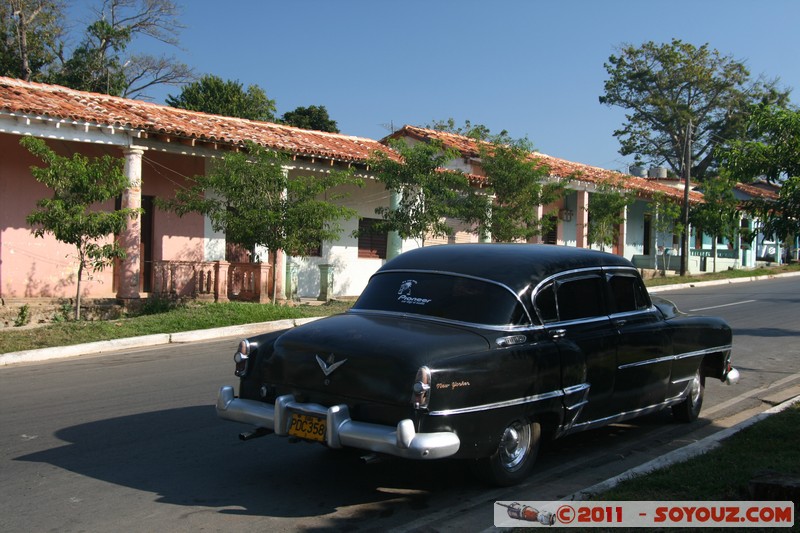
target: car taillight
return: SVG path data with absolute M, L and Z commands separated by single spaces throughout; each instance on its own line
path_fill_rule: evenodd
M 413 395 L 412 402 L 415 409 L 422 409 L 427 408 L 430 400 L 430 395 L 431 373 L 428 367 L 423 366 L 418 369 L 413 387 Z
M 250 356 L 255 346 L 245 339 L 240 341 L 237 352 L 234 355 L 234 360 L 236 364 L 235 373 L 236 377 L 243 377 L 247 374 Z

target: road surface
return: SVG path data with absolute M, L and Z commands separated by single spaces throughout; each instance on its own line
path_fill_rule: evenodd
M 241 443 L 236 436 L 244 427 L 217 419 L 213 407 L 219 385 L 235 383 L 231 358 L 238 339 L 129 350 L 106 355 L 0 367 L 0 450 L 0 531 L 244 531 L 349 530 L 442 531 L 491 527 L 494 500 L 552 500 L 567 495 L 718 430 L 789 396 L 800 383 L 800 324 L 800 282 L 794 278 L 662 292 L 683 310 L 724 316 L 734 328 L 734 362 L 743 375 L 739 385 L 732 387 L 709 381 L 701 420 L 689 425 L 676 424 L 667 412 L 562 439 L 544 448 L 536 471 L 524 485 L 496 490 L 477 483 L 459 461 L 411 462 L 393 459 L 364 465 L 355 454 L 304 443 L 293 444 L 274 436 Z

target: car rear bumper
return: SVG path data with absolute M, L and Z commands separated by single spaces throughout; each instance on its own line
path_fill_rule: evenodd
M 296 402 L 293 395 L 285 395 L 277 398 L 274 405 L 235 397 L 233 387 L 224 385 L 219 391 L 216 407 L 217 415 L 223 419 L 249 424 L 274 431 L 276 435 L 288 436 L 293 413 L 317 417 L 325 420 L 325 444 L 332 448 L 350 447 L 412 459 L 437 459 L 454 455 L 460 447 L 460 441 L 457 435 L 451 432 L 416 433 L 413 421 L 409 419 L 402 420 L 394 427 L 355 421 L 351 420 L 347 405 L 336 405 L 329 407 L 316 404 Z

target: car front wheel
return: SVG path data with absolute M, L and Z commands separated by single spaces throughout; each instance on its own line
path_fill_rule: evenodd
M 491 456 L 477 460 L 475 464 L 475 470 L 478 477 L 490 483 L 501 486 L 508 486 L 516 484 L 523 480 L 530 472 L 536 460 L 541 442 L 541 427 L 539 423 L 522 420 L 517 420 L 508 425 L 504 430 L 497 451 Z
M 689 393 L 686 399 L 672 407 L 673 416 L 679 421 L 684 422 L 691 422 L 697 419 L 699 415 L 702 406 L 704 393 L 704 378 L 698 369 L 689 386 Z

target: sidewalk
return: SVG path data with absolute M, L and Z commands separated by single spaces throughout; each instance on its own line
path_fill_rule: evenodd
M 266 332 L 295 327 L 318 319 L 323 317 L 300 318 L 248 324 L 166 334 L 159 334 L 72 345 L 60 347 L 45 348 L 0 354 L 0 367 L 16 363 L 35 362 L 86 355 L 91 355 L 128 349 L 162 345 L 173 343 L 185 343 L 231 337 L 245 337 Z

